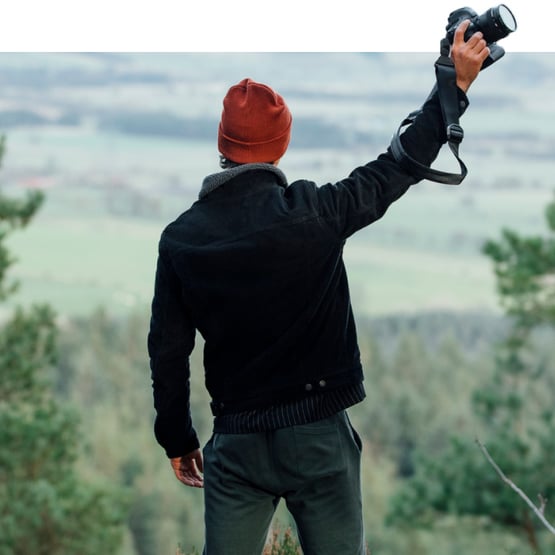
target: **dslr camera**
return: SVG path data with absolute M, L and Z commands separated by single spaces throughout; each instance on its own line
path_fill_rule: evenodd
M 504 49 L 497 45 L 496 42 L 505 37 L 510 33 L 515 31 L 517 27 L 516 19 L 508 7 L 504 3 L 486 10 L 483 14 L 479 15 L 471 8 L 465 7 L 455 10 L 449 14 L 446 29 L 446 38 L 450 44 L 452 44 L 455 31 L 459 24 L 466 19 L 470 19 L 470 24 L 464 35 L 465 42 L 476 32 L 481 31 L 484 39 L 490 49 L 490 55 L 483 64 L 483 68 L 487 67 L 504 55 Z
M 517 29 L 515 17 L 506 5 L 500 4 L 479 15 L 470 8 L 466 7 L 455 10 L 449 14 L 446 35 L 440 40 L 440 56 L 435 63 L 436 75 L 436 84 L 427 99 L 438 93 L 449 146 L 460 167 L 460 173 L 453 173 L 437 170 L 427 166 L 407 154 L 400 139 L 402 128 L 412 124 L 423 109 L 412 111 L 400 125 L 391 142 L 391 152 L 398 163 L 407 171 L 419 179 L 426 179 L 447 185 L 459 185 L 467 174 L 467 168 L 459 156 L 459 146 L 465 134 L 459 123 L 459 114 L 458 95 L 456 85 L 456 73 L 453 62 L 450 58 L 450 49 L 453 43 L 455 31 L 464 20 L 469 19 L 470 23 L 463 38 L 466 42 L 474 33 L 480 31 L 491 53 L 483 63 L 481 69 L 487 67 L 502 57 L 505 51 L 495 43 Z

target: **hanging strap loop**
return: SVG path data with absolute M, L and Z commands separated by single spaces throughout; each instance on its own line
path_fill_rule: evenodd
M 460 166 L 460 173 L 453 173 L 437 170 L 422 164 L 407 154 L 401 142 L 401 130 L 405 127 L 412 124 L 416 118 L 421 113 L 422 108 L 413 112 L 402 122 L 392 140 L 391 145 L 391 151 L 396 160 L 404 169 L 418 178 L 450 185 L 459 185 L 467 175 L 468 171 L 464 163 L 459 156 L 459 147 L 464 137 L 464 131 L 459 122 L 459 109 L 455 67 L 449 55 L 450 46 L 448 40 L 444 38 L 441 42 L 441 53 L 435 63 L 436 83 L 428 99 L 437 91 L 440 103 L 449 147 Z

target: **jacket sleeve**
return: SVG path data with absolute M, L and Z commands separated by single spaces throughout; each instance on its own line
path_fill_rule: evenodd
M 156 415 L 154 430 L 157 441 L 164 449 L 169 458 L 180 457 L 193 451 L 199 447 L 198 437 L 193 427 L 190 410 L 190 371 L 189 358 L 194 346 L 195 330 L 186 306 L 183 301 L 179 279 L 168 258 L 160 249 L 158 258 L 152 307 L 148 345 L 153 392 Z
M 320 213 L 335 229 L 339 236 L 345 239 L 358 230 L 381 218 L 391 204 L 405 193 L 409 187 L 420 181 L 398 165 L 389 148 L 375 160 L 353 170 L 347 178 L 332 184 L 326 184 L 318 189 Z M 421 111 L 412 125 L 408 127 L 401 137 L 402 144 L 408 154 L 423 164 L 430 166 L 437 156 L 442 146 L 447 139 L 437 90 L 424 104 Z M 468 100 L 464 92 L 458 88 L 460 116 L 466 110 Z

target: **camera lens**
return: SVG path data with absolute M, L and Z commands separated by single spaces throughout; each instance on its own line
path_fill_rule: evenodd
M 500 4 L 497 8 L 497 17 L 499 20 L 501 26 L 505 28 L 508 33 L 515 31 L 517 26 L 516 21 L 512 13 L 506 5 Z
M 516 29 L 516 21 L 512 13 L 506 5 L 501 4 L 488 10 L 483 14 L 479 16 L 477 23 L 477 27 L 483 32 L 484 38 L 488 44 L 495 42 L 505 37 Z

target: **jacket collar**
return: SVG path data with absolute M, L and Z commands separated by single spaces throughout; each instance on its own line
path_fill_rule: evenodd
M 237 176 L 252 170 L 263 170 L 271 172 L 278 176 L 279 180 L 279 185 L 285 188 L 288 186 L 286 177 L 284 173 L 274 165 L 265 163 L 252 163 L 248 164 L 242 164 L 215 174 L 208 175 L 203 181 L 201 189 L 199 193 L 199 200 Z

